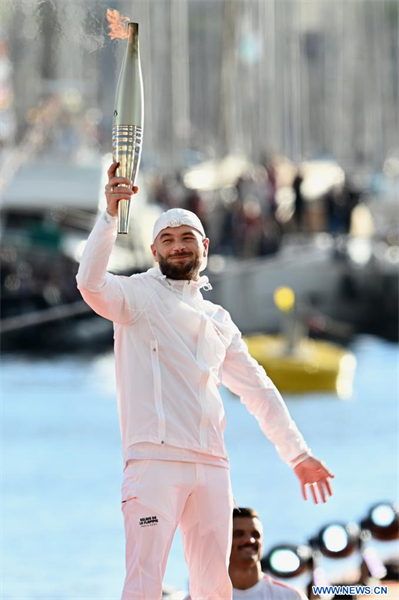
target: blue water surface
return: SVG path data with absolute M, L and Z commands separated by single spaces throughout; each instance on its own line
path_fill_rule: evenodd
M 3 356 L 2 383 L 2 476 L 1 515 L 3 560 L 1 580 L 1 599 L 6 600 L 101 600 L 119 599 L 124 577 L 124 538 L 120 499 L 122 463 L 115 394 L 113 355 L 38 358 L 10 355 Z M 358 362 L 353 398 L 349 401 L 340 401 L 332 394 L 285 396 L 290 412 L 316 455 L 323 459 L 336 475 L 333 498 L 324 506 L 302 501 L 297 480 L 261 432 L 256 421 L 230 392 L 223 390 L 227 419 L 226 442 L 231 461 L 233 490 L 238 505 L 256 507 L 264 523 L 266 548 L 281 541 L 303 542 L 329 520 L 361 520 L 370 504 L 380 500 L 396 500 L 398 489 L 398 345 L 362 335 L 352 347 Z M 185 590 L 188 578 L 178 534 L 171 549 L 165 582 Z

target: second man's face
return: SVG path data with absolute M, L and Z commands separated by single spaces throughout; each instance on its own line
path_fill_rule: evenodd
M 236 565 L 240 564 L 244 566 L 252 563 L 256 563 L 261 560 L 263 549 L 263 530 L 262 525 L 259 519 L 250 517 L 235 517 L 233 520 L 233 538 L 230 562 Z
M 201 234 L 191 227 L 186 225 L 176 227 L 170 227 L 166 228 L 160 232 L 151 248 L 154 258 L 159 264 L 160 269 L 167 278 L 178 280 L 185 280 L 196 279 L 204 256 L 207 252 L 209 241 L 207 238 L 202 238 Z

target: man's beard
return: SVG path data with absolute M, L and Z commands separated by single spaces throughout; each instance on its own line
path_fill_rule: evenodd
M 175 254 L 172 256 L 187 256 L 187 259 L 181 262 L 172 260 L 171 257 L 164 257 L 158 253 L 158 259 L 160 270 L 167 278 L 177 280 L 191 280 L 197 277 L 202 261 L 202 257 L 194 254 L 180 253 Z

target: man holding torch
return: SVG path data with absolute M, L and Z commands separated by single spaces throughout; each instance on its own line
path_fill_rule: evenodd
M 77 277 L 78 285 L 84 299 L 97 313 L 114 322 L 115 352 L 119 417 L 124 457 L 124 476 L 122 488 L 122 510 L 124 515 L 126 539 L 126 578 L 121 600 L 161 600 L 163 576 L 175 530 L 180 527 L 190 578 L 190 595 L 193 600 L 231 600 L 232 588 L 228 572 L 232 525 L 233 501 L 229 473 L 229 462 L 224 443 L 225 414 L 218 388 L 222 383 L 233 392 L 257 419 L 262 430 L 275 446 L 281 458 L 292 467 L 299 480 L 305 501 L 309 490 L 315 503 L 326 500 L 332 494 L 330 478 L 334 477 L 321 461 L 314 458 L 292 419 L 278 391 L 265 372 L 249 354 L 240 332 L 227 311 L 202 297 L 201 289 L 211 289 L 208 278 L 199 274 L 206 266 L 209 242 L 201 222 L 195 214 L 181 209 L 172 209 L 162 214 L 155 223 L 151 248 L 157 267 L 130 277 L 115 276 L 107 272 L 107 265 L 117 234 L 118 201 L 130 199 L 138 190 L 128 178 L 115 176 L 119 163 L 113 163 L 108 172 L 109 180 L 106 186 L 107 210 L 98 220 L 86 244 Z

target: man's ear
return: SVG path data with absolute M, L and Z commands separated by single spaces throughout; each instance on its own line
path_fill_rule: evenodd
M 158 262 L 158 256 L 156 248 L 154 244 L 151 244 L 150 248 L 155 261 Z
M 205 238 L 201 241 L 203 241 L 204 251 L 203 255 L 205 258 L 208 254 L 210 241 L 209 238 Z

